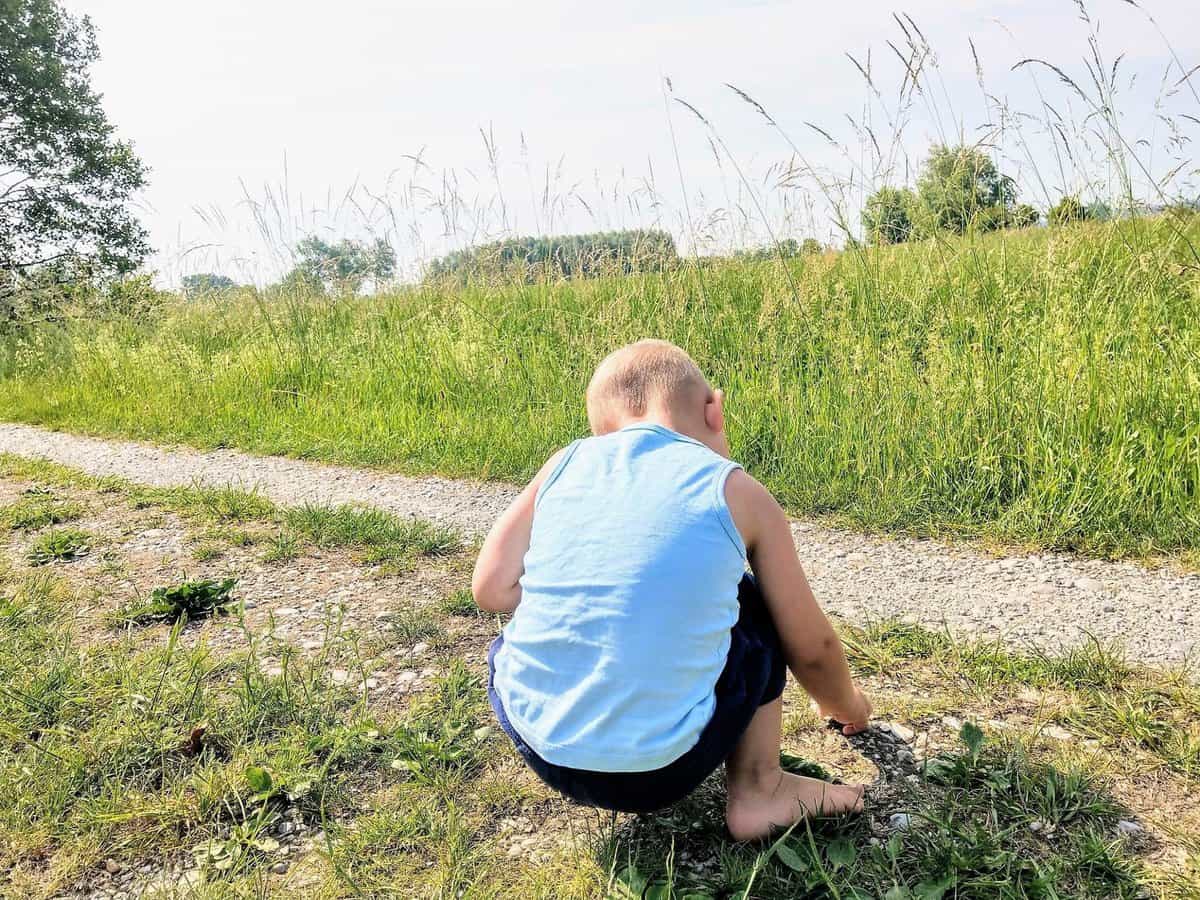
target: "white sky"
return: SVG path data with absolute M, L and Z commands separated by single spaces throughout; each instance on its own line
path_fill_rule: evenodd
M 143 215 L 158 251 L 152 263 L 168 281 L 187 271 L 216 270 L 261 282 L 286 266 L 287 245 L 309 230 L 333 237 L 386 234 L 405 264 L 498 233 L 562 232 L 656 224 L 671 230 L 685 250 L 695 235 L 707 249 L 766 239 L 756 199 L 777 234 L 833 239 L 836 228 L 816 182 L 796 179 L 781 187 L 777 167 L 793 156 L 786 140 L 725 86 L 729 81 L 761 101 L 804 155 L 845 179 L 858 164 L 875 183 L 886 177 L 861 151 L 846 114 L 861 119 L 870 94 L 845 53 L 865 61 L 869 49 L 887 104 L 893 105 L 903 70 L 886 43 L 904 41 L 889 4 L 761 0 L 586 3 L 344 0 L 339 3 L 225 0 L 190 3 L 145 0 L 67 0 L 67 7 L 93 17 L 103 57 L 93 75 L 114 125 L 153 169 Z M 970 138 L 995 117 L 982 100 L 967 39 L 975 41 L 989 91 L 1024 111 L 1040 113 L 1030 69 L 1009 70 L 1022 57 L 1048 58 L 1083 80 L 1089 30 L 1072 0 L 909 1 L 904 8 L 937 51 L 938 68 L 928 83 L 941 125 L 918 100 L 900 144 L 917 164 L 931 140 L 962 125 Z M 1157 174 L 1194 155 L 1189 145 L 1169 153 L 1154 107 L 1171 55 L 1143 12 L 1123 0 L 1091 0 L 1088 6 L 1108 66 L 1122 52 L 1119 102 L 1128 139 L 1145 138 L 1155 147 L 1138 149 Z M 1086 166 L 1060 175 L 1037 125 L 1028 123 L 1000 140 L 1004 169 L 1018 175 L 1024 197 L 1040 205 L 1106 169 Z M 1195 0 L 1144 0 L 1187 69 L 1200 62 L 1200 31 Z M 670 104 L 680 158 L 677 168 L 664 103 L 662 75 L 710 120 L 753 186 L 753 198 L 726 158 L 718 168 L 703 125 L 680 104 Z M 1044 69 L 1037 82 L 1058 111 L 1081 121 L 1083 103 Z M 1178 118 L 1180 112 L 1200 118 L 1200 103 L 1184 87 L 1163 102 L 1190 138 L 1200 138 L 1200 125 Z M 498 151 L 497 179 L 491 173 L 480 128 L 492 131 Z M 804 122 L 819 124 L 851 149 L 845 158 Z M 458 213 L 446 220 L 446 183 L 457 183 Z M 872 108 L 878 141 L 890 144 L 877 103 Z M 1044 174 L 1045 191 L 1031 174 L 1029 156 Z M 257 226 L 248 197 L 265 210 Z M 903 160 L 891 180 L 904 180 Z

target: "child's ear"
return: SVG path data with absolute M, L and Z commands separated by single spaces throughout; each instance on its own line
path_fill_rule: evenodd
M 710 397 L 706 402 L 704 416 L 706 426 L 715 433 L 723 433 L 725 424 L 723 405 L 724 405 L 724 394 L 723 390 L 718 389 L 713 391 Z

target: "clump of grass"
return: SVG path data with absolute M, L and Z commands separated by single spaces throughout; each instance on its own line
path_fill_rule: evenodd
M 83 507 L 75 502 L 55 500 L 51 494 L 37 493 L 25 497 L 0 509 L 0 522 L 5 527 L 15 530 L 35 530 L 76 520 L 83 514 Z
M 189 486 L 151 487 L 128 485 L 126 491 L 136 506 L 158 506 L 194 516 L 217 523 L 242 523 L 270 518 L 276 511 L 276 505 L 260 494 L 257 489 L 246 490 L 229 485 L 212 487 L 197 483 Z
M 42 566 L 56 561 L 69 562 L 85 556 L 91 548 L 92 538 L 88 533 L 79 529 L 67 528 L 55 528 L 38 535 L 33 541 L 27 551 L 26 558 L 31 566 Z
M 273 563 L 293 561 L 300 553 L 300 543 L 295 534 L 288 531 L 280 531 L 267 542 L 267 547 L 262 557 L 264 561 Z
M 147 599 L 134 601 L 117 611 L 116 620 L 119 624 L 144 625 L 159 622 L 186 622 L 216 614 L 225 614 L 233 602 L 232 592 L 236 582 L 232 577 L 221 581 L 211 580 L 187 580 L 171 586 L 155 588 Z
M 199 562 L 205 562 L 221 558 L 224 554 L 224 549 L 219 543 L 209 540 L 201 540 L 192 549 L 191 554 L 194 559 Z
M 399 643 L 411 644 L 424 640 L 433 640 L 442 638 L 446 633 L 433 609 L 407 608 L 388 613 L 381 621 L 388 631 Z
M 477 617 L 482 615 L 482 611 L 475 602 L 472 592 L 468 589 L 461 589 L 442 598 L 438 608 L 444 614 L 459 617 Z
M 442 556 L 462 548 L 462 537 L 452 529 L 421 519 L 404 519 L 375 508 L 342 505 L 338 506 L 307 504 L 301 507 L 283 510 L 283 519 L 288 527 L 322 547 L 356 547 L 365 550 L 365 560 L 373 563 L 408 560 L 415 556 Z

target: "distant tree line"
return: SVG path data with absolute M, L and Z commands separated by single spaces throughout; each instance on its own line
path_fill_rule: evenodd
M 531 281 L 546 278 L 579 278 L 608 274 L 663 270 L 678 264 L 678 252 L 670 233 L 657 230 L 624 230 L 567 236 L 511 238 L 456 251 L 433 261 L 428 267 L 427 276 L 431 281 L 450 278 L 462 281 L 478 278 L 500 277 Z
M 1014 180 L 1000 171 L 987 153 L 977 147 L 934 145 L 914 188 L 886 186 L 879 189 L 867 199 L 860 216 L 866 241 L 875 244 L 896 244 L 942 232 L 961 234 L 971 229 L 982 231 L 1029 227 L 1040 223 L 1041 213 L 1029 203 L 1017 203 L 1018 191 Z M 1103 204 L 1084 205 L 1076 196 L 1066 196 L 1047 211 L 1047 221 L 1053 225 L 1108 217 L 1112 212 Z
M 767 246 L 735 251 L 733 255 L 734 259 L 764 260 L 782 258 L 787 259 L 803 256 L 820 254 L 825 251 L 824 245 L 814 238 L 809 237 L 799 241 L 793 238 L 786 238 Z

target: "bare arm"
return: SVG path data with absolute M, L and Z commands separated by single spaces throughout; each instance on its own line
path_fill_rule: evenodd
M 561 449 L 553 455 L 495 523 L 484 542 L 475 566 L 472 581 L 472 592 L 478 606 L 485 611 L 506 613 L 515 610 L 521 599 L 520 579 L 524 572 L 523 559 L 529 548 L 535 501 L 540 486 L 557 464 L 563 453 Z
M 797 555 L 787 518 L 779 504 L 765 488 L 745 472 L 738 470 L 731 474 L 726 485 L 726 496 L 736 524 L 745 541 L 750 562 L 780 637 L 789 669 L 826 715 L 844 724 L 844 733 L 851 734 L 866 729 L 871 705 L 854 684 L 840 639 L 814 598 Z

